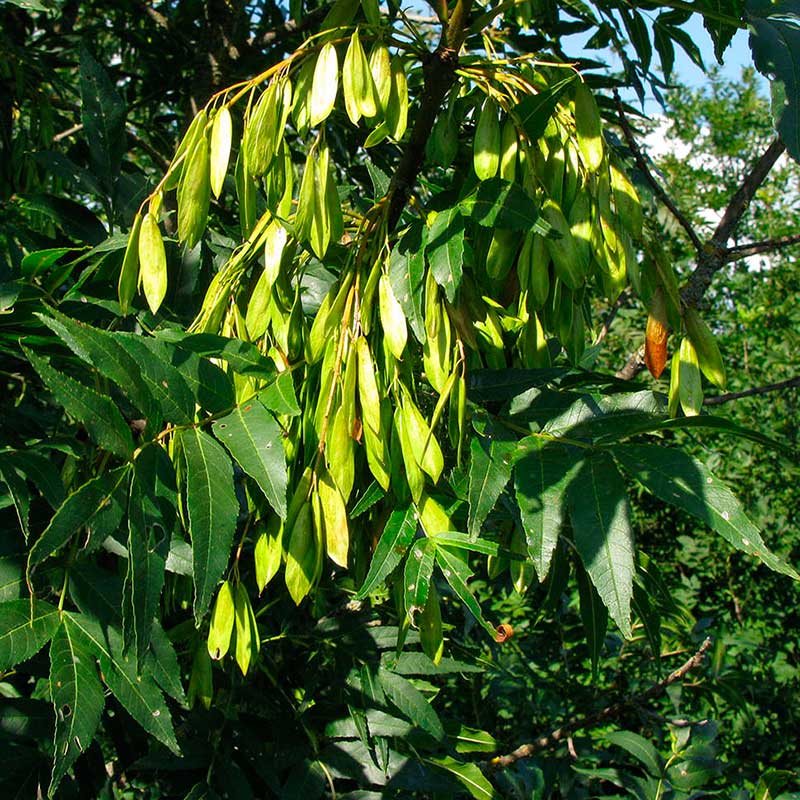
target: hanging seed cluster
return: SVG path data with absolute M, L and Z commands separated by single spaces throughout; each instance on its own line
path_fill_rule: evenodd
M 443 199 L 422 188 L 396 231 L 387 227 L 392 187 L 369 208 L 342 198 L 328 129 L 346 128 L 367 150 L 385 142 L 398 160 L 414 113 L 408 89 L 420 76 L 418 44 L 368 27 L 327 32 L 250 82 L 219 93 L 195 116 L 163 180 L 135 218 L 119 279 L 119 302 L 127 314 L 139 287 L 152 313 L 158 312 L 168 290 L 168 264 L 160 225 L 163 194 L 176 190 L 178 241 L 192 249 L 203 239 L 212 198 L 236 197 L 243 240 L 212 280 L 192 330 L 255 342 L 294 383 L 300 412 L 279 417 L 291 482 L 285 519 L 251 498 L 256 514 L 255 573 L 260 591 L 283 569 L 288 592 L 298 605 L 319 581 L 327 559 L 337 567 L 366 573 L 377 533 L 393 524 L 406 549 L 419 522 L 426 536 L 410 549 L 397 602 L 420 633 L 425 651 L 437 661 L 443 652 L 439 598 L 430 577 L 435 561 L 453 586 L 469 577 L 467 562 L 432 544 L 435 535 L 454 530 L 446 509 L 432 496 L 446 468 L 460 463 L 468 420 L 467 375 L 474 368 L 548 367 L 559 348 L 577 365 L 593 328 L 590 298 L 599 295 L 614 301 L 630 281 L 648 306 L 647 362 L 656 376 L 667 362 L 667 329 L 681 326 L 681 308 L 674 274 L 644 225 L 641 201 L 622 164 L 606 143 L 596 100 L 580 76 L 567 66 L 474 59 L 460 68 L 427 142 L 427 170 L 459 174 L 459 195 Z M 197 675 L 228 652 L 235 631 L 235 657 L 244 673 L 258 653 L 257 630 L 248 594 L 235 579 L 221 584 L 214 607 L 206 652 L 196 654 Z M 687 334 L 673 360 L 670 403 L 696 414 L 702 402 L 700 372 L 721 386 L 725 375 L 712 334 L 694 312 L 685 315 Z M 334 278 L 318 309 L 304 297 L 304 273 L 320 262 Z M 362 593 L 380 583 L 402 558 L 389 553 L 369 574 Z M 257 379 L 237 376 L 237 400 L 244 403 L 263 388 Z M 514 561 L 512 578 L 521 591 L 533 580 L 532 564 Z M 412 507 L 414 524 L 387 516 L 386 508 Z M 526 551 L 521 533 L 511 550 Z M 372 505 L 386 494 L 390 503 Z

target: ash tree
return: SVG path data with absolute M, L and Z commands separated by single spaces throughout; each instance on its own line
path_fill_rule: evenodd
M 612 767 L 577 780 L 564 757 L 541 755 L 595 729 L 637 763 L 618 783 L 639 796 L 687 797 L 719 776 L 708 725 L 674 724 L 663 755 L 629 719 L 701 665 L 708 647 L 662 581 L 657 558 L 636 535 L 630 502 L 649 495 L 673 506 L 788 582 L 798 579 L 790 554 L 768 546 L 744 504 L 685 443 L 708 432 L 752 440 L 784 459 L 793 456 L 781 442 L 710 411 L 728 379 L 708 291 L 735 257 L 797 245 L 794 234 L 745 245 L 735 239 L 744 213 L 782 154 L 800 157 L 797 73 L 800 34 L 797 3 L 433 3 L 429 16 L 395 5 L 339 0 L 326 6 L 125 4 L 15 0 L 2 6 L 5 45 L 16 58 L 4 64 L 2 253 L 4 381 L 0 644 L 7 765 L 1 780 L 21 796 L 184 797 L 585 796 L 592 779 L 614 780 Z M 754 65 L 771 80 L 775 127 L 763 151 L 751 153 L 713 232 L 700 236 L 640 147 L 641 114 L 629 97 L 668 90 L 676 47 L 703 61 L 684 24 L 700 14 L 720 60 L 738 28 L 749 28 Z M 530 629 L 550 625 L 563 639 L 541 666 L 559 670 L 559 650 L 581 675 L 573 695 L 542 697 L 536 722 L 552 732 L 510 741 L 508 730 L 484 729 L 463 698 Z M 617 311 L 633 298 L 640 313 L 634 352 L 617 373 L 602 366 Z M 611 664 L 623 676 L 628 652 L 658 665 L 655 675 L 638 669 L 630 695 L 606 687 L 584 705 L 586 687 Z M 676 273 L 661 221 L 672 213 L 694 249 L 690 269 Z M 573 32 L 589 35 L 589 50 L 613 49 L 622 57 L 622 75 L 571 51 Z M 531 599 L 539 620 L 512 620 L 497 596 Z M 784 777 L 773 771 L 759 785 L 774 789 Z

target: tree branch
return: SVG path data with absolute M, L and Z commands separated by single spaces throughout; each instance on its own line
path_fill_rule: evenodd
M 608 334 L 612 324 L 622 306 L 630 299 L 631 293 L 629 288 L 622 291 L 610 308 L 607 314 L 602 326 L 595 339 L 594 345 L 598 345 L 605 339 Z
M 774 250 L 778 250 L 796 244 L 800 244 L 800 234 L 794 234 L 754 243 L 738 245 L 727 248 L 725 252 L 725 261 L 728 262 Z
M 537 738 L 532 742 L 520 746 L 510 753 L 479 763 L 479 768 L 490 772 L 507 768 L 519 760 L 532 757 L 542 750 L 549 749 L 562 740 L 569 737 L 578 730 L 594 728 L 599 724 L 619 717 L 633 705 L 644 704 L 661 694 L 667 687 L 683 678 L 702 663 L 705 654 L 711 646 L 711 639 L 707 637 L 695 654 L 676 670 L 641 694 L 607 707 L 596 713 L 580 717 L 573 716 L 562 726 Z
M 698 307 L 714 276 L 729 261 L 726 257 L 727 249 L 726 245 L 736 228 L 758 189 L 763 183 L 776 161 L 785 150 L 785 145 L 776 138 L 749 171 L 739 188 L 729 202 L 720 222 L 709 240 L 698 254 L 698 262 L 681 292 L 681 298 L 685 306 Z
M 426 55 L 423 61 L 424 83 L 419 111 L 406 148 L 392 178 L 388 194 L 387 222 L 389 231 L 395 229 L 425 160 L 425 149 L 436 119 L 441 110 L 447 94 L 455 82 L 455 71 L 458 64 L 458 52 L 464 40 L 466 22 L 471 0 L 458 0 L 443 33 L 442 40 L 436 50 Z
M 706 397 L 704 400 L 704 405 L 718 405 L 742 398 L 764 394 L 782 389 L 800 386 L 800 376 L 797 376 L 783 381 L 752 388 L 745 390 L 734 392 L 712 397 Z
M 683 214 L 652 173 L 648 164 L 636 141 L 630 124 L 624 112 L 621 100 L 617 91 L 615 89 L 614 96 L 621 128 L 627 144 L 638 167 L 652 188 L 656 196 L 671 213 L 684 230 L 696 251 L 701 252 L 703 245 L 697 233 L 688 218 Z

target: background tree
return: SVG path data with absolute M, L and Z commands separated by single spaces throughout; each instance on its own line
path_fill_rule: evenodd
M 705 236 L 678 191 L 671 201 L 636 144 L 633 109 L 614 101 L 614 89 L 666 90 L 675 45 L 698 54 L 682 27 L 691 10 L 626 5 L 437 6 L 431 19 L 341 0 L 329 8 L 211 5 L 5 4 L 3 148 L 3 344 L 8 363 L 0 468 L 7 530 L 0 559 L 0 652 L 9 792 L 89 796 L 342 795 L 587 796 L 614 784 L 639 796 L 688 796 L 700 786 L 724 786 L 703 684 L 680 684 L 709 651 L 696 582 L 675 598 L 661 578 L 676 558 L 651 524 L 654 517 L 691 533 L 685 517 L 667 516 L 650 494 L 698 517 L 729 544 L 747 555 L 725 567 L 738 621 L 744 614 L 737 577 L 757 560 L 784 574 L 774 585 L 788 593 L 792 541 L 764 541 L 735 498 L 692 451 L 700 430 L 733 432 L 784 458 L 786 447 L 720 416 L 702 415 L 701 365 L 709 381 L 726 383 L 713 332 L 723 333 L 737 279 L 724 271 L 739 247 L 730 237 L 784 235 L 743 217 L 785 148 L 797 156 L 796 15 L 793 5 L 698 5 L 720 56 L 737 26 L 750 25 L 756 64 L 775 78 L 780 136 L 731 165 L 721 222 Z M 624 305 L 627 278 L 649 314 L 647 360 L 654 373 L 664 367 L 670 325 L 679 354 L 670 398 L 600 370 L 617 326 L 599 327 Z M 623 57 L 624 77 L 609 77 L 592 61 L 568 58 L 566 34 L 592 30 L 591 47 L 614 47 Z M 735 763 L 728 784 L 774 794 L 789 776 Z M 717 643 L 713 690 L 737 711 L 744 677 L 727 671 Z M 676 204 L 691 249 L 665 237 L 659 206 Z M 694 538 L 686 538 L 681 558 L 703 558 Z M 787 647 L 782 665 L 791 692 L 793 654 Z

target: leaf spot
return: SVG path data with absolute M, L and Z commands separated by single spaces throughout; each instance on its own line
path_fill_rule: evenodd
M 727 511 L 723 511 L 721 516 L 725 521 L 729 521 L 730 517 L 730 515 L 728 511 L 726 510 Z
M 713 483 L 713 478 L 709 476 L 707 479 L 707 483 L 709 484 Z
M 412 583 L 407 587 L 409 591 L 413 591 L 415 589 L 415 585 L 416 584 Z
M 166 389 L 170 388 L 167 380 L 163 380 L 162 382 L 162 386 Z
M 60 711 L 62 718 L 66 718 L 70 716 L 72 712 L 71 706 L 69 704 L 65 704 Z
M 155 718 L 159 717 L 161 712 L 160 711 L 159 709 L 155 709 L 152 713 L 152 716 Z
M 419 560 L 421 560 L 423 556 L 423 554 L 420 548 L 415 548 L 414 551 L 414 557 Z

